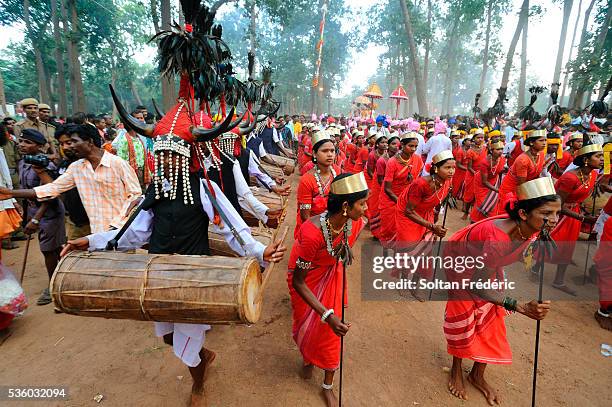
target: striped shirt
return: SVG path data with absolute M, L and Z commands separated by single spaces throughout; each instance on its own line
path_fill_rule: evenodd
M 43 200 L 57 197 L 62 193 L 76 187 L 89 218 L 92 233 L 102 232 L 121 225 L 125 212 L 132 201 L 141 195 L 141 190 L 138 179 L 134 171 L 126 161 L 105 151 L 98 166 L 94 171 L 89 160 L 81 159 L 71 164 L 64 173 L 57 178 L 54 182 L 34 188 L 38 199 Z

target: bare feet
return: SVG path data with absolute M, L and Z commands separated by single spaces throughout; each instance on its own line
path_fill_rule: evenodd
M 192 392 L 191 397 L 191 401 L 190 406 L 193 407 L 206 407 L 207 405 L 207 401 L 205 395 L 202 393 L 198 394 Z
M 465 388 L 462 374 L 461 359 L 458 359 L 458 363 L 454 358 L 452 368 L 450 372 L 450 376 L 448 384 L 448 388 L 451 394 L 458 398 L 463 400 L 467 400 L 467 396 Z
M 473 368 L 470 372 L 467 378 L 470 383 L 475 387 L 482 392 L 486 399 L 489 405 L 493 406 L 496 405 L 500 405 L 501 401 L 500 397 L 494 389 L 485 381 L 484 376 L 478 373 L 476 368 Z
M 556 289 L 564 292 L 570 295 L 575 296 L 577 295 L 575 290 L 564 284 L 558 284 L 553 282 L 551 285 L 552 285 L 552 287 Z
M 326 407 L 337 407 L 338 405 L 338 400 L 332 389 L 328 390 L 324 389 L 322 389 L 321 393 L 326 403 Z
M 599 323 L 600 327 L 607 330 L 612 331 L 612 317 L 609 316 L 607 317 L 599 313 L 599 311 L 596 311 L 594 317 L 595 315 L 595 320 Z
M 204 372 L 203 383 L 205 382 L 208 374 L 209 368 L 209 367 L 215 359 L 216 357 L 216 353 L 212 351 L 205 348 L 203 348 L 203 351 L 205 358 L 203 359 L 205 363 L 204 364 Z
M 313 370 L 313 365 L 311 364 L 309 365 L 303 365 L 300 374 L 300 378 L 301 376 L 304 380 L 308 380 L 312 378 Z

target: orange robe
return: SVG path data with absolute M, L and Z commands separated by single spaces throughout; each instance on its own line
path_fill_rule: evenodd
M 499 190 L 499 196 L 497 210 L 497 215 L 505 214 L 505 206 L 508 201 L 508 194 L 516 194 L 519 185 L 518 178 L 524 178 L 524 182 L 530 181 L 539 177 L 542 171 L 545 159 L 545 153 L 543 150 L 538 156 L 536 164 L 535 164 L 527 153 L 522 153 L 514 162 L 510 168 L 509 172 L 503 177 Z

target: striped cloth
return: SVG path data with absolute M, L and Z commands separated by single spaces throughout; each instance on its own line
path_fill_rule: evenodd
M 90 162 L 84 159 L 76 161 L 69 166 L 64 174 L 60 175 L 54 182 L 34 188 L 39 200 L 43 200 L 57 197 L 62 193 L 76 187 L 90 221 L 91 232 L 95 233 L 109 230 L 111 226 L 117 227 L 121 225 L 126 209 L 132 201 L 142 194 L 137 176 L 134 171 L 126 161 L 105 151 L 98 166 L 94 171 Z

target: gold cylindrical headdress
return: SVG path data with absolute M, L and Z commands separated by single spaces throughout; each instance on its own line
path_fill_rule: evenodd
M 319 142 L 325 140 L 327 140 L 332 141 L 332 137 L 329 131 L 324 130 L 316 133 L 312 136 L 312 146 L 314 146 Z
M 410 131 L 412 132 L 407 132 L 402 134 L 400 138 L 400 142 L 401 141 L 408 139 L 418 139 L 417 133 Z
M 574 158 L 574 159 L 580 156 L 585 155 L 591 153 L 599 152 L 603 152 L 603 148 L 601 144 L 591 144 L 581 148 L 575 153 Z
M 474 135 L 477 135 L 484 134 L 484 130 L 480 128 L 476 128 L 474 132 Z
M 436 164 L 442 161 L 449 159 L 454 159 L 454 157 L 451 150 L 445 150 L 437 154 L 432 157 L 432 164 Z
M 583 134 L 579 132 L 575 132 L 571 134 L 570 134 L 567 141 L 569 142 L 575 140 L 583 140 Z
M 333 181 L 330 188 L 330 192 L 337 195 L 342 195 L 351 194 L 364 191 L 368 189 L 367 183 L 363 171 L 355 174 L 348 176 L 338 180 Z
M 518 200 L 526 200 L 533 199 L 546 196 L 555 195 L 556 193 L 553 182 L 551 177 L 541 177 L 536 179 L 526 182 L 520 185 L 517 190 L 517 194 Z
M 500 141 L 498 141 L 498 142 L 490 144 L 490 149 L 494 150 L 497 149 L 503 149 L 505 145 L 504 142 Z
M 526 138 L 528 139 L 535 138 L 539 138 L 543 137 L 545 138 L 547 137 L 547 133 L 546 130 L 534 130 L 527 134 L 526 133 Z

